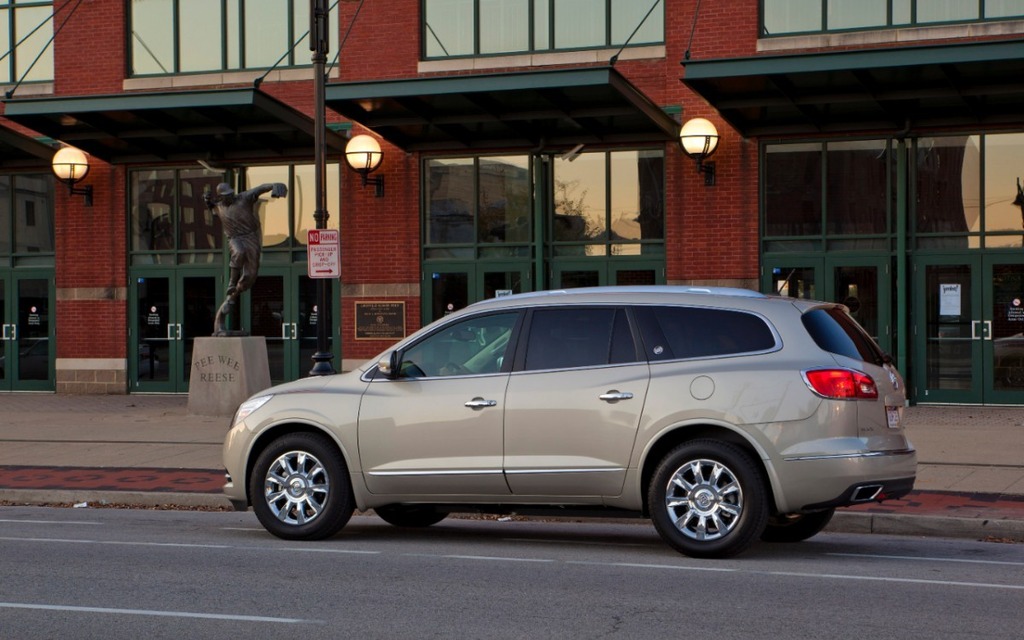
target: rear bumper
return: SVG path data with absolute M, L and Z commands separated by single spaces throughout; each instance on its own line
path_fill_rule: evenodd
M 788 458 L 781 463 L 782 468 L 777 470 L 781 483 L 776 498 L 776 506 L 780 513 L 806 512 L 869 502 L 894 499 L 904 496 L 912 490 L 916 477 L 916 451 L 912 448 L 898 450 L 851 453 Z
M 915 477 L 909 477 L 854 484 L 847 488 L 844 492 L 834 499 L 814 504 L 805 505 L 802 511 L 812 511 L 843 507 L 875 501 L 880 502 L 886 500 L 898 499 L 908 494 L 913 488 L 915 481 Z

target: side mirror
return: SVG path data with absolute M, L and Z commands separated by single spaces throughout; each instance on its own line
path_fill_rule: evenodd
M 401 373 L 401 369 L 402 355 L 401 350 L 395 350 L 390 352 L 377 363 L 379 373 L 384 377 L 388 379 L 396 379 L 400 377 Z

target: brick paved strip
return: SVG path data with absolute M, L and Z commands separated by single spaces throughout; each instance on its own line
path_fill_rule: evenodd
M 222 470 L 200 469 L 130 468 L 64 467 L 33 466 L 0 466 L 0 489 L 26 489 L 59 490 L 63 489 L 191 493 L 220 494 L 226 478 Z

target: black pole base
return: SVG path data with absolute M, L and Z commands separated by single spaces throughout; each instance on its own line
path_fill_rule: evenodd
M 332 365 L 333 354 L 329 352 L 322 352 L 318 351 L 311 356 L 314 363 L 312 368 L 309 372 L 309 376 L 315 376 L 332 375 L 336 373 Z

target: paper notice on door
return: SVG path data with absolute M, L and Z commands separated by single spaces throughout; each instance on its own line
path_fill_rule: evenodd
M 939 316 L 961 316 L 961 284 L 939 284 Z

